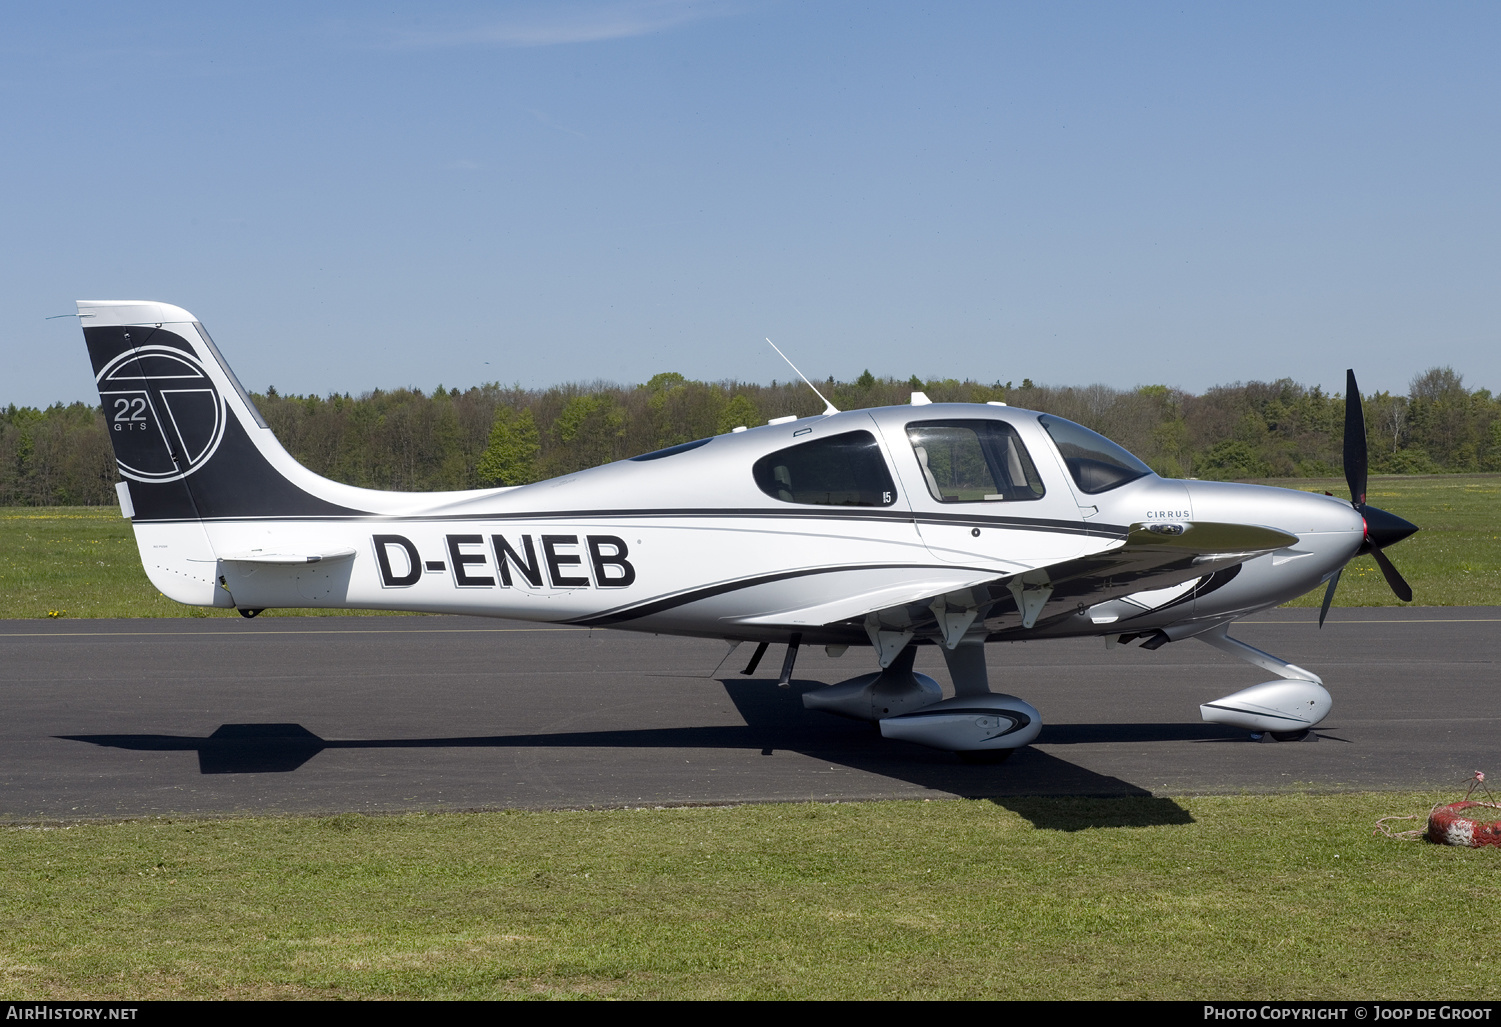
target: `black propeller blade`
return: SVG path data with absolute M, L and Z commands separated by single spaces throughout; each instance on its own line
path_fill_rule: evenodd
M 1333 599 L 1338 584 L 1343 571 L 1342 566 L 1329 580 L 1322 604 L 1319 619 L 1319 626 L 1322 627 Z
M 1381 570 L 1386 581 L 1398 598 L 1405 602 L 1411 602 L 1413 597 L 1411 588 L 1380 548 L 1373 547 L 1370 554 L 1374 558 Z
M 1343 445 L 1343 459 L 1345 475 L 1351 494 L 1352 505 L 1362 516 L 1365 527 L 1365 537 L 1356 555 L 1371 554 L 1389 586 L 1402 602 L 1411 602 L 1412 589 L 1381 550 L 1408 537 L 1420 529 L 1401 518 L 1367 504 L 1368 454 L 1363 408 L 1353 369 L 1347 371 L 1345 426 Z M 1324 623 L 1342 573 L 1342 568 L 1329 581 L 1320 612 L 1319 625 Z
M 1362 405 L 1353 369 L 1347 369 L 1346 405 L 1343 447 L 1343 460 L 1345 475 L 1351 494 L 1352 503 L 1358 509 L 1363 508 L 1366 502 L 1368 469 L 1367 438 Z

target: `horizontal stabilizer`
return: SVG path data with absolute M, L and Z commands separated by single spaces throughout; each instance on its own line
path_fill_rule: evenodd
M 246 552 L 222 555 L 218 558 L 225 562 L 282 565 L 299 565 L 330 561 L 335 561 L 353 558 L 357 554 L 353 548 L 343 547 L 284 548 L 276 550 L 253 550 Z

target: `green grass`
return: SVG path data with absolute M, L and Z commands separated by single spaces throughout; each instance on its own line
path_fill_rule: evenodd
M 52 610 L 68 617 L 118 617 L 235 616 L 234 612 L 182 606 L 161 595 L 145 577 L 129 524 L 112 508 L 0 508 L 0 619 L 47 617 Z M 1419 525 L 1421 532 L 1390 550 L 1389 555 L 1415 590 L 1415 602 L 1422 605 L 1492 605 L 1501 599 L 1501 474 L 1371 478 L 1368 501 Z M 1372 559 L 1362 556 L 1347 567 L 1335 602 L 1339 606 L 1397 605 Z M 1261 484 L 1346 495 L 1343 479 L 1299 480 L 1273 479 Z M 267 612 L 267 616 L 323 616 L 373 611 L 288 610 Z M 1322 600 L 1322 588 L 1288 605 L 1317 607 Z
M 53 613 L 70 618 L 237 617 L 236 611 L 185 606 L 163 596 L 145 575 L 131 526 L 114 507 L 0 507 L 0 619 L 46 618 Z M 265 616 L 370 615 L 378 610 L 267 610 Z
M 1501 851 L 1451 849 L 1371 835 L 1377 816 L 1418 813 L 1458 795 L 1385 794 L 977 801 L 459 815 L 154 821 L 0 828 L 0 991 L 19 999 L 234 997 L 1000 998 L 1497 999 L 1501 988 L 1483 926 L 1501 894 Z M 0 509 L 0 617 L 227 615 L 182 607 L 157 594 L 144 576 L 129 525 L 110 509 Z M 1424 604 L 1494 604 L 1501 582 L 1500 475 L 1373 479 L 1370 500 L 1424 528 L 1390 553 Z M 1373 564 L 1363 559 L 1346 570 L 1340 605 L 1393 603 Z M 1341 495 L 1342 481 L 1295 483 Z
M 1454 849 L 1372 835 L 1377 816 L 1426 812 L 1437 795 L 1372 795 L 952 801 L 456 815 L 164 821 L 0 829 L 0 988 L 13 999 L 233 997 L 340 998 L 610 997 L 615 998 L 946 998 L 1495 999 L 1501 990 L 1485 912 L 1501 900 L 1501 851 Z

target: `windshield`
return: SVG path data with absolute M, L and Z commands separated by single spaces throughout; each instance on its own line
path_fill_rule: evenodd
M 1150 468 L 1126 450 L 1103 436 L 1078 424 L 1053 415 L 1042 415 L 1038 419 L 1057 446 L 1071 475 L 1079 489 L 1086 494 L 1102 493 L 1152 473 Z

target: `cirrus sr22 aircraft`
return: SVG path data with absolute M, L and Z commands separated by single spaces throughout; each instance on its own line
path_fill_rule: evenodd
M 1321 624 L 1343 567 L 1357 554 L 1371 553 L 1402 600 L 1412 593 L 1381 551 L 1418 529 L 1366 503 L 1365 426 L 1353 374 L 1348 377 L 1344 463 L 1353 501 L 1255 485 L 1162 479 L 1119 445 L 1066 419 L 999 404 L 933 404 L 916 392 L 909 406 L 784 418 L 526 486 L 426 494 L 366 490 L 326 480 L 298 464 L 279 444 L 198 320 L 180 307 L 144 301 L 79 301 L 80 317 L 120 473 L 119 496 L 152 584 L 179 603 L 237 609 L 247 617 L 275 607 L 346 607 L 488 616 L 756 642 L 749 674 L 772 643 L 787 646 L 780 683 L 788 684 L 799 645 L 869 649 L 879 669 L 803 695 L 806 707 L 875 722 L 883 735 L 956 752 L 969 760 L 997 760 L 1036 738 L 1043 722 L 1032 704 L 989 689 L 984 643 L 1089 636 L 1149 648 L 1192 637 L 1263 668 L 1275 678 L 1200 706 L 1204 719 L 1279 740 L 1302 737 L 1330 712 L 1331 698 L 1317 675 L 1229 637 L 1232 622 L 1327 584 Z M 917 645 L 937 645 L 954 680 L 954 696 L 912 668 Z

